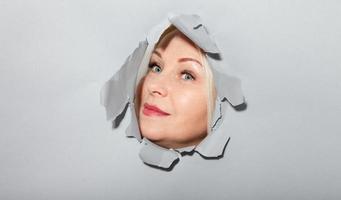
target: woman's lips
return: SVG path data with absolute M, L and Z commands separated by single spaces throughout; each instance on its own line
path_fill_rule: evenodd
M 162 110 L 156 106 L 155 105 L 151 105 L 147 103 L 145 103 L 144 106 L 143 110 L 143 114 L 145 114 L 147 116 L 166 116 L 170 115 L 170 114 Z

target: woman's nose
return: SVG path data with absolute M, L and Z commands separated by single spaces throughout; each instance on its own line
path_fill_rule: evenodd
M 156 97 L 164 97 L 168 95 L 168 84 L 164 77 L 160 77 L 156 79 L 150 81 L 148 85 L 149 94 Z

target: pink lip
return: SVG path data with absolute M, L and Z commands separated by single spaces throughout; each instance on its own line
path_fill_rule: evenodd
M 143 110 L 143 114 L 145 114 L 147 116 L 166 116 L 170 115 L 170 114 L 162 110 L 156 106 L 155 105 L 151 105 L 147 103 L 145 103 L 144 106 Z

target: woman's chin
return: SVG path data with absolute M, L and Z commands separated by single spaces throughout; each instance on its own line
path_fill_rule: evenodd
M 141 127 L 141 132 L 142 136 L 146 138 L 151 141 L 155 142 L 160 141 L 164 139 L 164 137 L 162 133 L 162 130 L 158 129 L 155 129 L 155 127 L 152 129 L 145 128 Z

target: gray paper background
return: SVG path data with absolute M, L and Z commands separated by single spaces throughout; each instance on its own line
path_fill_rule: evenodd
M 341 109 L 341 44 L 340 1 L 268 1 L 264 0 L 222 1 L 135 1 L 34 1 L 0 0 L 0 199 L 341 199 L 340 123 Z M 229 64 L 227 71 L 239 77 L 248 103 L 248 110 L 241 112 L 230 111 L 226 118 L 230 124 L 229 132 L 232 136 L 223 158 L 219 160 L 205 160 L 196 154 L 184 157 L 171 172 L 166 172 L 144 165 L 138 157 L 139 146 L 137 140 L 126 138 L 124 131 L 130 119 L 129 111 L 118 130 L 112 130 L 111 123 L 105 120 L 105 111 L 99 101 L 99 91 L 104 82 L 115 73 L 151 27 L 160 22 L 170 11 L 199 14 L 207 24 Z

